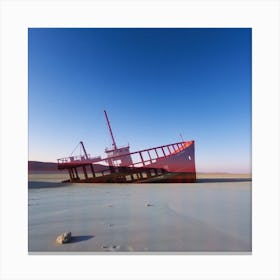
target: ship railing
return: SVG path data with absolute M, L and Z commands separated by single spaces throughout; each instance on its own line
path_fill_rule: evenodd
M 142 167 L 155 163 L 160 160 L 168 157 L 178 153 L 180 152 L 189 146 L 192 142 L 193 141 L 187 141 L 189 142 L 182 141 L 184 142 L 179 142 L 171 144 L 155 147 L 138 151 L 125 154 L 107 157 L 106 160 L 112 164 L 112 165 L 119 166 L 119 165 L 114 163 L 114 161 L 129 156 L 132 158 L 132 164 L 128 165 L 128 167 Z
M 132 164 L 128 167 L 142 167 L 147 165 L 152 164 L 162 159 L 166 158 L 170 156 L 178 153 L 182 151 L 190 145 L 192 141 L 184 142 L 179 142 L 171 144 L 155 147 L 134 152 L 121 155 L 112 156 L 105 159 L 102 159 L 100 156 L 92 157 L 88 154 L 88 158 L 85 156 L 72 156 L 64 158 L 58 159 L 58 164 L 62 164 L 74 162 L 80 162 L 87 161 L 96 162 L 104 160 L 108 162 L 110 161 L 113 163 L 115 159 L 120 159 L 123 157 L 132 156 Z
M 68 163 L 75 162 L 92 161 L 90 162 L 100 161 L 102 160 L 100 156 L 90 156 L 90 154 L 88 154 L 85 156 L 86 155 L 72 156 L 58 159 L 58 164 L 63 164 Z
M 139 151 L 131 153 L 130 155 L 135 158 L 136 156 L 139 160 L 133 160 L 133 163 L 128 167 L 143 167 L 149 165 L 150 165 L 159 161 L 162 159 L 167 158 L 182 151 L 188 147 L 192 142 L 193 141 L 190 141 L 186 142 L 181 142 L 165 145 L 152 148 Z

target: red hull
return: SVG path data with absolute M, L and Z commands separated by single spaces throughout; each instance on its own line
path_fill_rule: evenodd
M 182 182 L 196 182 L 195 155 L 194 141 L 186 141 L 162 146 L 125 154 L 109 157 L 102 159 L 101 157 L 89 158 L 79 157 L 77 158 L 71 157 L 58 160 L 58 169 L 68 169 L 70 177 L 70 182 L 78 182 L 85 183 L 89 182 L 96 183 L 115 183 L 128 182 L 126 183 L 136 182 L 143 183 L 148 182 L 160 183 L 165 182 L 169 183 Z M 133 162 L 132 158 L 137 156 L 141 159 Z M 122 164 L 125 162 L 129 162 L 129 164 Z M 151 156 L 153 152 L 155 156 Z

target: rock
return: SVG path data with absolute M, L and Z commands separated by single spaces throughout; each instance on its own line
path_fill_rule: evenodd
M 57 237 L 56 242 L 60 244 L 69 243 L 71 240 L 71 232 L 66 232 L 62 234 Z

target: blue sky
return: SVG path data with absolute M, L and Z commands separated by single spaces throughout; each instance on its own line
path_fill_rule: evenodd
M 243 28 L 179 28 L 137 28 L 49 29 L 33 28 L 28 31 L 28 48 L 29 160 L 54 161 L 59 157 L 69 156 L 79 141 L 83 140 L 90 155 L 104 155 L 104 148 L 111 145 L 111 140 L 105 120 L 103 109 L 107 110 L 117 144 L 122 145 L 129 143 L 132 151 L 181 141 L 180 132 L 186 140 L 196 140 L 196 164 L 198 172 L 251 172 L 251 29 Z

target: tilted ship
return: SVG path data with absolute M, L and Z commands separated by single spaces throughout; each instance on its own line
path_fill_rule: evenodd
M 71 156 L 64 158 L 57 159 L 57 165 L 59 170 L 67 170 L 69 174 L 69 180 L 66 182 L 77 183 L 166 183 L 188 183 L 196 181 L 195 156 L 195 143 L 193 140 L 189 141 L 185 141 L 149 148 L 134 152 L 130 152 L 130 145 L 120 147 L 116 144 L 107 113 L 104 111 L 108 127 L 112 140 L 112 148 L 105 148 L 106 157 L 102 158 L 101 156 L 93 157 L 88 154 L 82 141 L 79 144 L 83 154 L 78 156 Z

